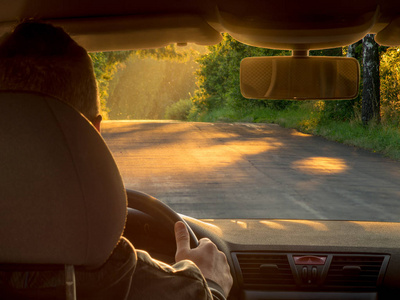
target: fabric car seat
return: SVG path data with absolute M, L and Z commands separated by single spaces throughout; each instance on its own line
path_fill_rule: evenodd
M 125 224 L 127 209 L 126 193 L 120 174 L 112 156 L 105 143 L 95 128 L 78 112 L 66 103 L 44 95 L 31 93 L 0 92 L 0 99 L 0 289 L 0 298 L 36 298 L 41 295 L 48 298 L 59 297 L 60 287 L 65 298 L 74 299 L 75 295 L 74 283 L 76 272 L 87 284 L 85 289 L 80 289 L 80 282 L 76 283 L 78 294 L 87 295 L 100 289 L 104 292 L 94 297 L 101 299 L 101 295 L 111 295 L 112 287 L 117 287 L 119 296 L 124 298 L 129 289 L 128 277 L 132 275 L 136 259 L 133 247 L 126 240 L 121 246 L 121 237 Z M 9 284 L 14 280 L 32 279 L 32 274 L 42 274 L 41 278 L 44 289 L 32 288 L 29 281 L 24 286 L 17 288 Z M 60 275 L 67 284 L 61 287 L 52 284 Z M 120 289 L 122 280 L 128 284 L 125 292 Z M 118 266 L 112 267 L 114 260 Z

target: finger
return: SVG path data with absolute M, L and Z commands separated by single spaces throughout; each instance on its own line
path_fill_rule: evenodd
M 210 250 L 213 249 L 211 250 L 216 251 L 218 250 L 217 246 L 209 239 L 207 238 L 203 238 L 199 240 L 199 243 L 198 248 L 206 248 Z
M 175 231 L 175 235 L 177 247 L 177 253 L 183 251 L 191 250 L 190 249 L 190 240 L 188 231 L 184 223 L 180 221 L 179 221 L 175 223 L 175 228 L 174 226 Z
M 210 243 L 212 243 L 212 241 L 208 238 L 202 238 L 199 240 L 199 244 Z

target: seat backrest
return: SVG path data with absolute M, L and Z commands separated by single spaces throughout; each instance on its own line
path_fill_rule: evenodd
M 122 180 L 114 160 L 105 143 L 94 127 L 79 113 L 66 103 L 39 94 L 3 92 L 0 95 L 0 258 L 0 264 L 64 264 L 95 267 L 104 263 L 111 254 L 122 234 L 125 223 L 127 207 L 125 191 Z

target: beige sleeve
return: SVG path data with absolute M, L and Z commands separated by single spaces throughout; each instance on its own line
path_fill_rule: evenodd
M 135 271 L 132 279 L 132 283 L 128 300 L 134 299 L 169 300 L 188 300 L 192 299 L 199 300 L 212 300 L 213 296 L 201 272 L 193 262 L 187 260 L 181 261 L 171 266 L 159 261 L 152 259 L 148 253 L 144 251 L 136 250 L 138 259 Z

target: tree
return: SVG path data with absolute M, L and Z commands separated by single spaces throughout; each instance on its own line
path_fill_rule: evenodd
M 240 62 L 244 57 L 255 56 L 289 55 L 290 51 L 266 49 L 248 46 L 235 40 L 227 34 L 223 34 L 223 39 L 221 43 L 217 45 L 209 47 L 209 52 L 198 59 L 199 67 L 197 73 L 197 89 L 192 99 L 198 115 L 217 109 L 225 108 L 240 111 L 252 106 L 272 106 L 278 108 L 284 108 L 288 101 L 265 101 L 244 99 L 240 91 Z
M 381 83 L 380 81 L 381 95 L 381 112 L 382 122 L 391 123 L 396 126 L 400 125 L 400 47 L 392 47 L 394 48 L 389 48 L 386 52 L 382 54 L 380 64 L 380 75 Z
M 167 108 L 182 99 L 188 99 L 195 89 L 195 78 L 194 73 L 198 65 L 193 58 L 187 61 L 162 59 L 159 61 L 152 57 L 143 59 L 133 55 L 125 64 L 125 67 L 120 69 L 114 78 L 110 83 L 107 105 L 110 109 L 109 115 L 111 119 L 163 119 Z
M 94 71 L 96 78 L 99 90 L 99 95 L 101 107 L 103 118 L 108 119 L 109 108 L 107 104 L 109 84 L 110 81 L 114 76 L 120 64 L 129 58 L 133 51 L 115 51 L 113 52 L 105 52 L 89 53 L 93 63 Z
M 362 46 L 362 42 L 361 40 L 348 46 L 347 52 L 346 56 L 349 57 L 354 58 L 358 60 L 360 57 L 360 46 Z
M 374 35 L 368 33 L 363 39 L 363 80 L 362 103 L 362 121 L 364 125 L 368 125 L 371 120 L 375 120 L 378 124 L 380 121 L 380 89 L 379 66 L 379 48 L 378 44 L 374 40 Z
M 186 49 L 184 47 L 177 49 L 176 45 L 172 44 L 163 48 L 153 49 L 147 49 L 127 51 L 98 52 L 89 54 L 93 62 L 94 70 L 99 90 L 99 95 L 101 106 L 102 114 L 105 119 L 107 119 L 109 114 L 114 117 L 117 113 L 110 112 L 110 109 L 114 106 L 114 103 L 109 103 L 110 95 L 113 94 L 113 88 L 110 89 L 110 84 L 115 77 L 119 69 L 123 69 L 125 65 L 124 63 L 130 58 L 134 57 L 145 58 L 151 58 L 155 60 L 186 62 L 190 60 L 192 55 L 198 52 L 192 48 Z M 163 112 L 156 115 L 164 115 L 164 110 Z M 189 95 L 185 95 L 186 98 Z

